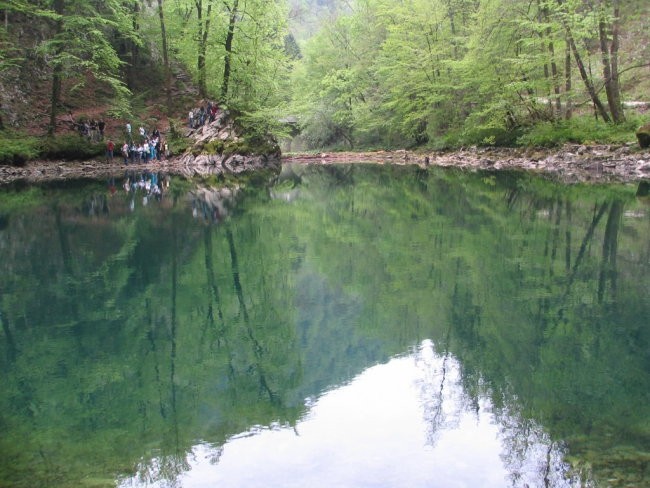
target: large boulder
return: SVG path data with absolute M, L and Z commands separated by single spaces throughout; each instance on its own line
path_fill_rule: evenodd
M 646 124 L 642 126 L 637 130 L 636 134 L 640 147 L 645 148 L 650 147 L 650 123 L 646 123 Z

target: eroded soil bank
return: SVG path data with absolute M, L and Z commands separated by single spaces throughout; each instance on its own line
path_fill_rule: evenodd
M 284 163 L 309 164 L 363 163 L 388 164 L 451 167 L 473 170 L 490 170 L 494 171 L 511 169 L 531 171 L 565 183 L 591 182 L 595 183 L 616 182 L 631 182 L 650 179 L 650 150 L 640 148 L 635 144 L 620 146 L 595 145 L 591 146 L 567 145 L 559 149 L 470 148 L 453 152 L 425 152 L 391 151 L 302 154 L 285 155 L 279 160 L 273 158 L 263 162 L 264 167 L 272 167 Z M 21 167 L 0 166 L 0 185 L 16 181 L 39 182 L 86 178 L 99 178 L 122 175 L 127 170 L 163 171 L 169 174 L 189 177 L 201 175 L 218 174 L 224 171 L 222 167 L 197 164 L 187 165 L 180 157 L 146 164 L 124 165 L 122 159 L 115 157 L 113 161 L 95 160 L 81 162 L 63 161 L 32 161 Z M 247 168 L 255 169 L 260 163 Z

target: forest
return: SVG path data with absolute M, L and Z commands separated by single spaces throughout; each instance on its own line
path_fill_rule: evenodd
M 42 135 L 61 136 L 75 119 L 97 115 L 115 121 L 131 120 L 177 127 L 184 123 L 189 108 L 212 99 L 240 116 L 250 130 L 271 132 L 279 139 L 293 138 L 291 149 L 450 148 L 466 145 L 545 145 L 566 142 L 624 142 L 633 140 L 634 129 L 646 121 L 650 83 L 650 44 L 646 22 L 650 9 L 646 0 L 273 0 L 0 0 L 0 136 L 4 141 L 0 161 L 7 162 L 6 152 L 24 151 L 26 160 L 43 152 Z

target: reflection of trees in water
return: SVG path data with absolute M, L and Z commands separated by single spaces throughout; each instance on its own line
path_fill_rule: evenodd
M 137 475 L 137 480 L 144 485 L 156 484 L 162 487 L 175 488 L 183 486 L 181 476 L 191 468 L 185 452 L 161 456 L 142 460 L 135 468 Z M 120 484 L 120 486 L 128 486 L 128 484 Z
M 568 463 L 564 461 L 565 448 L 552 440 L 547 432 L 533 420 L 524 418 L 520 413 L 510 411 L 508 407 L 495 409 L 494 416 L 500 428 L 500 435 L 504 449 L 500 456 L 509 475 L 511 485 L 516 487 L 523 486 L 548 487 L 591 486 L 590 480 L 582 478 L 573 471 Z
M 424 341 L 414 356 L 418 368 L 423 372 L 416 385 L 419 390 L 426 430 L 426 444 L 433 447 L 443 431 L 458 428 L 461 414 L 466 410 L 465 406 L 467 402 L 460 380 L 460 369 L 456 360 L 447 352 L 441 357 L 434 352 L 434 347 L 432 341 Z
M 499 435 L 503 449 L 500 456 L 509 479 L 509 484 L 514 487 L 550 487 L 591 486 L 589 473 L 576 472 L 564 461 L 565 451 L 564 447 L 551 439 L 550 435 L 537 423 L 512 410 L 510 406 L 520 403 L 512 398 L 499 407 L 493 405 L 488 392 L 475 399 L 466 390 L 463 383 L 462 365 L 447 349 L 440 354 L 435 351 L 433 342 L 427 340 L 423 342 L 413 356 L 421 375 L 415 384 L 418 389 L 426 432 L 426 445 L 434 447 L 444 433 L 460 428 L 461 418 L 472 411 L 479 423 L 481 416 L 490 418 L 491 422 L 499 426 Z

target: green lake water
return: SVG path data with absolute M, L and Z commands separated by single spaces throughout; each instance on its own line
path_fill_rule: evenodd
M 567 186 L 522 173 L 481 173 L 358 164 L 335 166 L 284 166 L 279 178 L 264 174 L 237 187 L 134 172 L 108 181 L 83 181 L 42 185 L 17 184 L 0 190 L 0 487 L 497 487 L 650 486 L 650 201 L 637 197 L 635 185 Z M 150 185 L 152 175 L 163 191 L 159 196 Z

